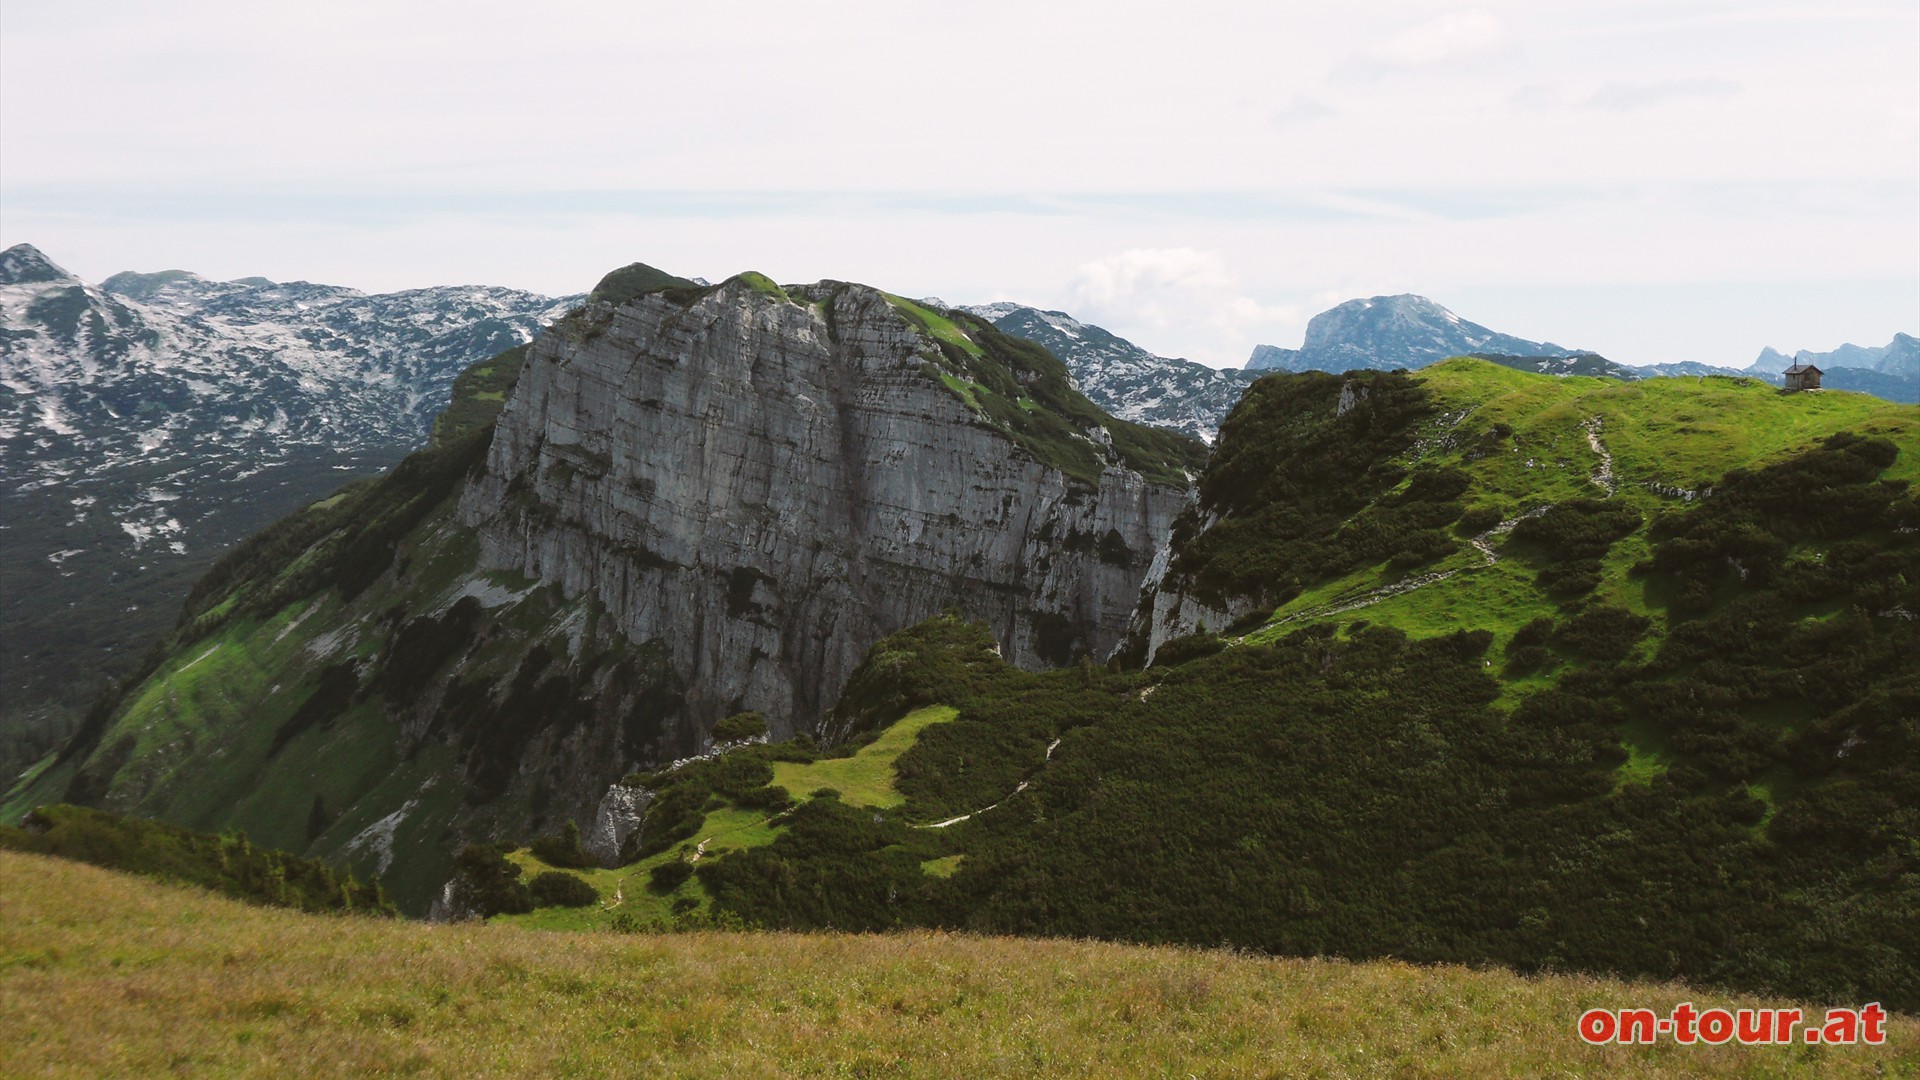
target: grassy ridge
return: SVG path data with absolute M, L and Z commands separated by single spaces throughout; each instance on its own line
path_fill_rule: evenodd
M 1487 1076 L 1882 1075 L 1920 1070 L 1920 1020 L 1894 1017 L 1885 1048 L 1587 1047 L 1574 1036 L 1574 1020 L 1587 1007 L 1761 1004 L 1659 985 L 1393 964 L 1264 959 L 1211 951 L 920 933 L 873 936 L 704 933 L 666 936 L 552 935 L 489 925 L 434 926 L 312 916 L 259 908 L 44 857 L 0 853 L 0 1033 L 10 1069 L 33 1075 L 454 1075 L 916 1076 L 1301 1075 Z

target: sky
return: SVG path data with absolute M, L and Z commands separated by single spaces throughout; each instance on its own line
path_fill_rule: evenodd
M 586 291 L 606 270 L 636 260 L 712 281 L 752 268 L 785 282 L 840 278 L 955 304 L 1007 300 L 1066 310 L 1164 354 L 1238 367 L 1257 343 L 1296 347 L 1311 315 L 1349 297 L 1416 291 L 1496 330 L 1643 363 L 1689 360 L 1744 366 L 1764 347 L 1823 349 L 1920 332 L 1920 6 L 1908 0 L 1453 3 L 917 3 L 709 4 L 414 2 L 300 4 L 7 0 L 0 7 L 0 245 L 29 242 L 89 281 L 126 269 L 312 280 L 381 291 L 438 284 L 496 283 L 556 294 Z

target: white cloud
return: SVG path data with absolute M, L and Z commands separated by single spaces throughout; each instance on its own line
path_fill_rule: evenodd
M 1162 249 L 1134 249 L 1081 265 L 1068 291 L 1073 313 L 1127 336 L 1139 335 L 1139 344 L 1168 351 L 1156 344 L 1178 336 L 1187 343 L 1174 351 L 1217 366 L 1239 365 L 1253 346 L 1302 322 L 1303 312 L 1297 304 L 1267 303 L 1245 293 L 1219 252 L 1184 247 Z
M 1294 94 L 1282 104 L 1269 112 L 1269 120 L 1275 127 L 1286 128 L 1337 115 L 1335 110 L 1320 100 L 1303 94 Z
M 1392 67 L 1420 67 L 1499 52 L 1508 46 L 1510 38 L 1505 22 L 1482 8 L 1447 14 L 1404 30 L 1368 50 L 1365 55 L 1376 63 Z
M 1088 310 L 1112 311 L 1124 306 L 1151 314 L 1167 296 L 1212 293 L 1232 283 L 1221 258 L 1215 253 L 1186 247 L 1166 249 L 1135 249 L 1081 265 L 1072 291 Z
M 1727 97 L 1741 93 L 1742 85 L 1730 79 L 1715 77 L 1696 77 L 1671 79 L 1641 83 L 1609 82 L 1596 90 L 1581 103 L 1586 107 L 1614 111 L 1635 111 L 1682 99 Z

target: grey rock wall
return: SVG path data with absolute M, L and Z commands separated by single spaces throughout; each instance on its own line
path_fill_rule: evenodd
M 775 737 L 814 728 L 868 647 L 881 637 L 952 606 L 991 625 L 1009 659 L 1027 668 L 1107 653 L 1121 640 L 1148 568 L 1188 494 L 1113 463 L 1092 488 L 1034 460 L 929 372 L 938 346 L 896 313 L 883 294 L 866 287 L 825 283 L 775 295 L 736 279 L 687 303 L 650 293 L 618 307 L 596 304 L 538 340 L 499 422 L 486 471 L 463 493 L 460 516 L 480 534 L 483 563 L 560 583 L 569 595 L 593 592 L 631 639 L 664 643 L 688 691 L 688 712 L 701 727 L 742 708 L 766 713 Z

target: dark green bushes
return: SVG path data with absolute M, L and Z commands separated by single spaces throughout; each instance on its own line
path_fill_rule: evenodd
M 1536 581 L 1548 592 L 1569 597 L 1590 594 L 1600 583 L 1603 559 L 1614 543 L 1637 530 L 1643 522 L 1641 515 L 1630 507 L 1604 500 L 1578 499 L 1555 505 L 1544 513 L 1521 520 L 1512 531 L 1510 541 L 1519 551 L 1541 565 Z
M 1555 505 L 1542 514 L 1526 518 L 1517 523 L 1511 534 L 1513 542 L 1535 545 L 1551 557 L 1561 560 L 1597 559 L 1603 557 L 1615 542 L 1636 530 L 1643 522 L 1641 515 L 1629 506 L 1604 500 L 1576 499 Z
M 1170 666 L 1218 653 L 1227 645 L 1218 635 L 1207 632 L 1204 628 L 1194 633 L 1171 639 L 1163 643 L 1154 656 L 1155 665 Z
M 1716 486 L 1714 496 L 1693 509 L 1657 519 L 1649 533 L 1660 545 L 1643 570 L 1666 577 L 1675 589 L 1672 606 L 1681 615 L 1706 612 L 1721 594 L 1738 583 L 1769 586 L 1785 570 L 1789 553 L 1797 542 L 1833 540 L 1892 533 L 1895 528 L 1913 526 L 1920 513 L 1903 485 L 1876 483 L 1879 473 L 1892 463 L 1898 451 L 1891 442 L 1843 433 L 1825 439 L 1819 448 L 1767 469 L 1732 473 Z M 1870 574 L 1875 548 L 1839 547 L 1832 566 L 1794 567 L 1784 587 L 1796 597 L 1811 598 L 1821 587 Z
M 496 846 L 469 844 L 454 859 L 452 876 L 448 886 L 448 898 L 455 913 L 485 918 L 498 914 L 519 914 L 533 910 L 535 898 L 527 885 L 521 881 L 521 868 L 508 860 Z
M 584 868 L 594 865 L 594 860 L 580 848 L 579 831 L 574 821 L 568 819 L 557 834 L 536 838 L 529 846 L 530 853 L 549 866 L 565 868 Z
M 716 723 L 712 733 L 715 742 L 741 742 L 765 736 L 768 730 L 766 719 L 762 714 L 755 712 L 742 712 L 724 718 Z
M 1592 659 L 1614 661 L 1625 659 L 1634 646 L 1645 634 L 1651 624 L 1650 619 L 1619 608 L 1600 605 L 1590 608 L 1561 625 L 1553 631 L 1549 639 L 1556 648 Z
M 318 912 L 346 912 L 395 915 L 378 881 L 362 882 L 319 861 L 253 845 L 244 835 L 222 836 L 195 832 L 173 825 L 79 806 L 51 805 L 32 811 L 19 828 L 0 826 L 0 847 L 73 859 L 110 869 L 195 885 L 251 902 Z
M 535 906 L 585 907 L 598 903 L 598 894 L 589 883 L 577 875 L 558 871 L 544 871 L 536 876 L 529 885 L 529 892 Z
M 657 893 L 664 894 L 671 893 L 692 876 L 694 872 L 694 866 L 683 859 L 676 859 L 656 865 L 649 873 L 649 888 Z
M 787 791 L 769 786 L 774 775 L 769 762 L 782 753 L 781 747 L 754 746 L 717 757 L 691 762 L 669 772 L 636 779 L 656 791 L 632 850 L 621 853 L 626 863 L 663 851 L 693 836 L 704 820 L 706 812 L 730 801 L 736 805 L 776 811 L 791 803 Z
M 1482 535 L 1500 524 L 1503 519 L 1500 511 L 1492 507 L 1482 506 L 1470 509 L 1463 513 L 1454 526 L 1454 531 L 1459 535 L 1469 537 Z
M 956 701 L 969 694 L 973 687 L 1003 666 L 995 639 L 984 627 L 949 614 L 912 626 L 875 644 L 854 672 L 822 729 L 840 740 L 876 729 L 922 706 Z
M 1427 391 L 1402 373 L 1352 372 L 1343 377 L 1311 373 L 1268 375 L 1252 385 L 1222 427 L 1222 436 L 1200 484 L 1198 507 L 1175 522 L 1173 575 L 1191 582 L 1193 594 L 1211 603 L 1227 597 L 1253 597 L 1270 608 L 1288 601 L 1306 586 L 1369 563 L 1390 560 L 1407 569 L 1443 555 L 1454 547 L 1440 530 L 1459 518 L 1467 477 L 1456 470 L 1430 470 L 1409 478 L 1389 463 L 1411 446 L 1418 423 L 1434 411 Z M 1197 529 L 1203 514 L 1218 519 L 1205 532 Z M 1406 479 L 1406 490 L 1391 494 Z

